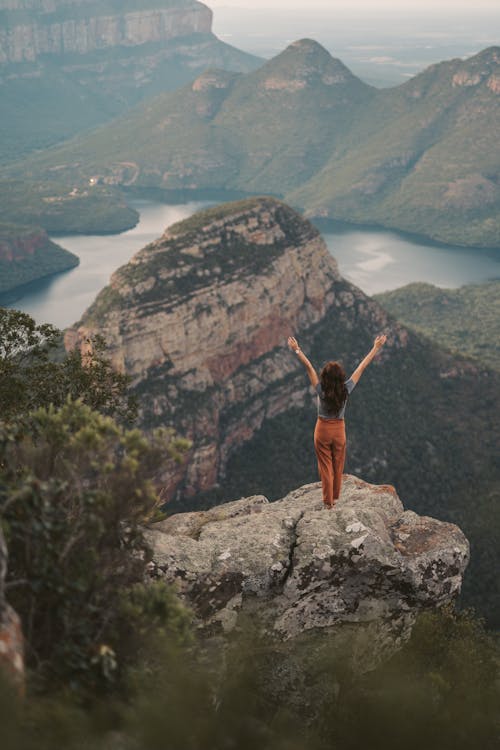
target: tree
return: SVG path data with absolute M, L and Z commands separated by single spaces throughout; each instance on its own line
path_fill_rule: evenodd
M 19 311 L 0 308 L 0 414 L 4 420 L 49 405 L 62 406 L 69 395 L 74 399 L 81 398 L 83 402 L 99 412 L 130 422 L 134 419 L 137 410 L 135 400 L 127 391 L 130 380 L 128 376 L 115 371 L 106 357 L 106 346 L 102 337 L 97 336 L 88 341 L 87 352 L 83 357 L 78 348 L 67 354 L 62 351 L 62 335 L 58 329 L 48 324 L 39 325 L 27 314 Z
M 167 430 L 157 431 L 146 438 L 142 431 L 122 428 L 111 418 L 98 413 L 82 402 L 68 399 L 61 408 L 43 407 L 27 416 L 0 425 L 0 514 L 9 550 L 8 598 L 21 617 L 27 645 L 28 665 L 45 680 L 94 688 L 119 676 L 121 667 L 132 657 L 127 651 L 125 632 L 133 632 L 135 625 L 130 612 L 138 610 L 124 604 L 132 589 L 143 581 L 148 555 L 141 526 L 152 518 L 157 510 L 158 500 L 151 478 L 164 459 L 179 460 L 188 444 Z

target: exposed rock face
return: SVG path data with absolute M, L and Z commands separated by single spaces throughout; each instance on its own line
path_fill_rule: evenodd
M 10 292 L 18 286 L 48 275 L 69 269 L 77 265 L 79 261 L 75 255 L 51 242 L 45 231 L 38 229 L 30 229 L 11 227 L 5 228 L 0 224 L 0 293 Z
M 5 669 L 18 685 L 22 687 L 24 675 L 24 663 L 23 636 L 19 617 L 7 603 L 5 599 L 4 585 L 7 567 L 7 551 L 3 534 L 0 528 L 0 668 Z
M 457 526 L 405 510 L 393 487 L 368 484 L 353 476 L 346 475 L 337 507 L 331 511 L 323 509 L 320 484 L 307 485 L 272 503 L 262 496 L 249 497 L 204 511 L 178 514 L 152 526 L 147 533 L 154 559 L 150 566 L 152 576 L 175 582 L 182 596 L 193 610 L 200 628 L 210 634 L 232 630 L 242 612 L 259 614 L 269 631 L 282 640 L 294 639 L 309 631 L 328 633 L 329 638 L 343 625 L 356 625 L 369 630 L 376 638 L 367 647 L 372 656 L 389 651 L 408 637 L 417 612 L 453 601 L 460 590 L 463 574 L 469 559 L 469 543 Z
M 8 0 L 0 5 L 0 11 L 7 9 L 10 13 L 5 14 L 7 23 L 0 30 L 0 63 L 14 63 L 37 60 L 41 55 L 87 54 L 99 50 L 120 46 L 135 46 L 152 42 L 163 42 L 195 33 L 211 33 L 212 13 L 208 7 L 194 0 L 182 0 L 160 3 L 153 1 L 149 3 L 127 3 L 100 3 L 93 0 L 81 0 L 77 2 L 62 0 L 33 4 L 15 3 Z
M 33 257 L 36 251 L 42 249 L 48 241 L 47 234 L 41 230 L 35 230 L 19 235 L 9 236 L 2 232 L 0 227 L 0 261 L 11 263 L 23 260 L 27 258 Z
M 358 315 L 380 328 L 388 322 L 384 311 L 339 275 L 337 265 L 317 230 L 286 205 L 269 197 L 231 204 L 205 212 L 168 229 L 160 240 L 149 245 L 113 275 L 110 286 L 102 291 L 79 325 L 65 334 L 68 349 L 98 331 L 105 336 L 114 365 L 130 374 L 141 400 L 143 425 L 149 426 L 171 424 L 194 443 L 182 477 L 183 490 L 189 495 L 213 487 L 223 475 L 229 456 L 259 430 L 263 421 L 307 402 L 309 386 L 286 345 L 288 335 L 313 336 L 318 326 L 330 318 L 348 327 Z M 390 336 L 393 350 L 406 346 L 407 332 L 394 324 Z M 165 497 L 172 496 L 177 480 L 169 479 Z

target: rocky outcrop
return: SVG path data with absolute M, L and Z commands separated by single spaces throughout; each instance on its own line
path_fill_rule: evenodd
M 320 483 L 303 486 L 272 504 L 263 496 L 248 497 L 204 511 L 177 514 L 153 525 L 146 533 L 154 555 L 150 570 L 151 575 L 175 584 L 182 597 L 191 607 L 198 627 L 208 635 L 233 630 L 242 614 L 258 615 L 269 633 L 285 641 L 310 633 L 324 633 L 330 643 L 336 633 L 345 635 L 345 627 L 362 644 L 361 632 L 372 636 L 358 657 L 367 664 L 392 650 L 408 638 L 417 614 L 424 609 L 437 607 L 454 600 L 461 588 L 462 577 L 469 560 L 469 543 L 458 526 L 405 510 L 393 487 L 371 485 L 353 476 L 345 476 L 339 504 L 331 511 L 323 509 Z
M 14 682 L 22 689 L 24 678 L 24 653 L 22 629 L 19 617 L 6 601 L 4 588 L 7 568 L 7 551 L 3 534 L 0 527 L 0 668 L 13 678 Z
M 20 227 L 4 226 L 0 225 L 0 294 L 11 293 L 19 286 L 45 276 L 72 268 L 78 264 L 79 260 L 74 254 L 51 242 L 45 231 L 38 229 L 28 229 Z
M 308 384 L 286 344 L 288 335 L 310 338 L 325 324 L 351 326 L 356 318 L 380 329 L 388 322 L 383 310 L 340 276 L 336 264 L 317 229 L 286 205 L 268 197 L 224 205 L 201 213 L 168 229 L 162 237 L 137 254 L 128 265 L 117 271 L 78 325 L 66 332 L 66 345 L 69 349 L 99 331 L 108 342 L 110 358 L 117 368 L 130 374 L 141 403 L 142 424 L 148 427 L 168 423 L 194 442 L 192 450 L 184 466 L 182 481 L 166 478 L 165 498 L 170 498 L 179 485 L 188 496 L 213 487 L 223 476 L 230 456 L 259 430 L 264 421 L 309 402 Z M 393 351 L 406 345 L 407 332 L 394 324 L 389 337 Z
M 33 257 L 36 252 L 41 249 L 47 244 L 48 240 L 47 234 L 42 230 L 30 230 L 21 234 L 10 232 L 3 232 L 0 225 L 0 262 L 14 263 L 29 258 Z
M 0 63 L 16 63 L 36 60 L 43 55 L 89 54 L 95 51 L 122 46 L 136 46 L 147 43 L 158 43 L 197 33 L 211 33 L 212 13 L 208 7 L 194 0 L 158 3 L 153 0 L 149 3 L 129 2 L 119 3 L 84 0 L 73 2 L 62 0 L 33 4 L 15 3 L 7 0 L 7 9 L 5 3 L 0 3 L 0 13 L 4 10 L 5 22 L 0 30 Z

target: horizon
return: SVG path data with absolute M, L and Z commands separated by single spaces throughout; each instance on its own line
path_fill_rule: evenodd
M 348 5 L 344 0 L 315 0 L 304 8 L 304 3 L 299 0 L 273 0 L 272 4 L 267 3 L 266 0 L 253 0 L 250 4 L 249 0 L 201 0 L 207 5 L 215 9 L 265 10 L 271 12 L 278 10 L 295 11 L 325 11 L 349 15 L 356 14 L 361 11 L 397 13 L 404 16 L 418 14 L 443 15 L 447 13 L 463 13 L 467 15 L 475 15 L 478 11 L 492 13 L 500 16 L 500 4 L 495 0 L 483 0 L 472 7 L 470 3 L 463 0 L 443 0 L 437 5 L 434 0 L 423 0 L 411 6 L 402 6 L 400 0 L 385 0 L 375 3 L 371 0 L 351 0 Z

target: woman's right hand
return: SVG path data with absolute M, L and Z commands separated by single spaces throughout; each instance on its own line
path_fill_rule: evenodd
M 288 339 L 288 344 L 289 348 L 295 352 L 299 349 L 299 346 L 297 341 L 294 337 L 290 336 Z
M 378 351 L 383 347 L 387 340 L 387 336 L 385 335 L 380 335 L 375 338 L 375 339 L 373 348 L 377 351 Z

